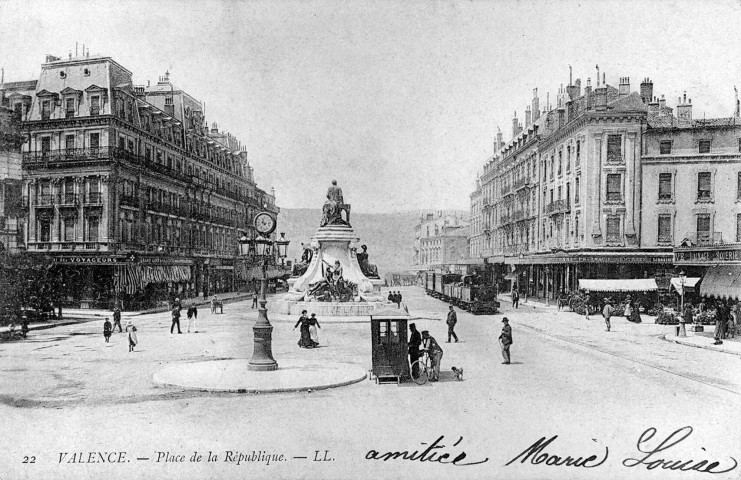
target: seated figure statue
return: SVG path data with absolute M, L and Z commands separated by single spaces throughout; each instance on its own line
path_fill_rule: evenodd
M 368 260 L 369 256 L 367 252 L 367 246 L 362 244 L 362 252 L 357 253 L 357 257 L 359 265 L 363 274 L 368 277 L 378 278 L 378 270 L 376 265 L 370 264 Z
M 345 204 L 341 188 L 337 184 L 337 180 L 332 180 L 332 185 L 328 188 L 327 195 L 327 199 L 322 207 L 323 215 L 320 227 L 323 227 L 327 225 L 349 225 L 349 212 L 350 206 Z M 346 212 L 347 220 L 342 218 L 342 213 L 343 209 Z

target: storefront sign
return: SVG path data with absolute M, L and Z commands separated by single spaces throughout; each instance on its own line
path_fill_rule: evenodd
M 732 263 L 734 264 L 741 263 L 741 248 L 737 247 L 732 249 L 726 248 L 722 249 L 718 248 L 704 249 L 683 249 L 674 251 L 674 264 L 692 264 L 701 265 L 709 263 Z
M 602 264 L 615 264 L 619 263 L 628 264 L 642 264 L 647 263 L 672 264 L 672 256 L 668 255 L 663 256 L 651 255 L 628 255 L 630 254 L 615 255 L 593 254 L 595 255 L 583 254 L 569 255 L 545 255 L 527 256 L 522 259 L 518 258 L 516 264 L 579 264 L 583 263 Z
M 125 263 L 127 259 L 114 257 L 98 257 L 66 256 L 64 257 L 58 256 L 54 258 L 54 263 L 75 264 L 107 265 L 112 264 L 118 264 Z

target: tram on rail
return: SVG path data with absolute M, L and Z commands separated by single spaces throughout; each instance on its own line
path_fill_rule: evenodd
M 428 295 L 459 307 L 474 314 L 496 314 L 501 304 L 497 300 L 497 291 L 495 286 L 483 284 L 481 277 L 477 275 L 464 275 L 449 273 L 425 272 L 425 290 Z

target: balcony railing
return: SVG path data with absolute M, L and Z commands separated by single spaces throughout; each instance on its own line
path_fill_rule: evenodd
M 46 195 L 41 195 L 37 196 L 35 204 L 35 206 L 39 206 L 44 207 L 53 206 L 55 202 L 54 201 L 54 196 L 49 194 L 44 194 Z
M 518 179 L 518 180 L 514 182 L 514 188 L 515 190 L 519 190 L 532 184 L 532 179 L 529 177 L 523 177 Z
M 694 245 L 705 246 L 712 245 L 723 244 L 722 232 L 687 232 L 684 238 L 689 239 Z
M 566 212 L 570 210 L 570 203 L 563 199 L 557 200 L 545 206 L 544 213 L 548 215 L 553 215 L 562 213 Z
M 76 206 L 79 202 L 79 195 L 75 194 L 64 193 L 60 194 L 59 205 L 62 206 Z
M 102 203 L 103 197 L 102 199 L 102 194 L 98 192 L 93 192 L 86 195 L 85 196 L 84 203 L 87 205 L 101 205 Z

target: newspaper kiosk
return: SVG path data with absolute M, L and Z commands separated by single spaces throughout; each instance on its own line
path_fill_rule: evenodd
M 392 309 L 387 309 L 371 315 L 372 366 L 372 373 L 375 377 L 376 383 L 394 382 L 398 384 L 409 379 L 410 375 L 408 360 L 408 325 L 409 316 L 404 310 Z

